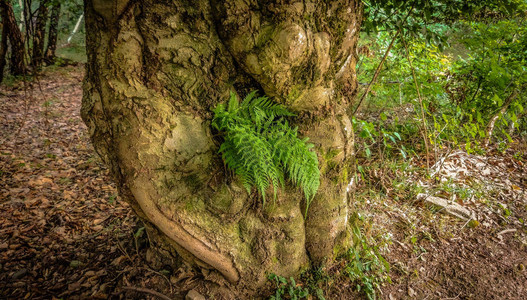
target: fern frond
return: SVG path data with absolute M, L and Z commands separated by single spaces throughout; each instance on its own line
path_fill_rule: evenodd
M 309 149 L 314 145 L 307 143 L 307 138 L 301 140 L 297 136 L 297 129 L 290 127 L 283 117 L 295 116 L 283 106 L 273 102 L 268 97 L 257 97 L 256 90 L 247 95 L 240 105 L 235 93 L 231 93 L 227 108 L 222 103 L 213 109 L 214 115 L 212 126 L 220 131 L 225 132 L 224 141 L 219 150 L 226 165 L 240 177 L 244 186 L 249 193 L 253 186 L 261 194 L 265 205 L 266 191 L 272 184 L 275 199 L 278 187 L 284 185 L 285 172 L 293 183 L 301 187 L 306 199 L 306 212 L 320 184 L 317 154 Z
M 230 94 L 230 98 L 228 104 L 228 112 L 232 112 L 230 113 L 236 112 L 239 106 L 239 102 L 237 97 L 235 93 L 231 91 Z
M 275 163 L 278 161 L 283 167 L 294 184 L 299 185 L 303 190 L 306 200 L 306 211 L 320 185 L 320 175 L 318 167 L 318 159 L 315 152 L 309 150 L 314 145 L 307 143 L 307 139 L 301 140 L 297 138 L 297 129 L 292 129 L 285 123 L 280 126 L 276 126 L 273 130 L 269 132 L 269 141 L 273 146 L 273 155 Z
M 269 142 L 264 138 L 256 133 L 249 127 L 239 126 L 230 130 L 225 138 L 225 142 L 229 142 L 229 152 L 223 152 L 223 156 L 228 166 L 241 174 L 245 174 L 245 181 L 255 186 L 265 202 L 265 192 L 270 184 L 277 188 L 279 179 L 279 172 L 276 166 L 273 162 Z M 234 155 L 236 159 L 229 157 Z
M 256 115 L 254 111 L 256 108 L 265 114 L 265 118 L 286 117 L 295 115 L 282 105 L 274 102 L 267 97 L 256 97 L 255 91 L 252 91 L 243 101 L 241 107 L 243 111 L 255 122 L 255 119 L 253 119 Z

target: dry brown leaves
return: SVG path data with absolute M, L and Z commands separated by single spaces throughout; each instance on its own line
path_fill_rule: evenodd
M 82 298 L 147 298 L 153 295 L 137 291 L 148 287 L 169 292 L 171 284 L 169 278 L 173 270 L 166 270 L 165 274 L 152 270 L 143 259 L 146 240 L 146 233 L 135 239 L 134 235 L 141 225 L 135 217 L 128 205 L 117 196 L 116 188 L 110 179 L 106 168 L 95 154 L 80 115 L 82 67 L 70 67 L 47 72 L 40 80 L 29 83 L 18 83 L 14 87 L 0 87 L 0 201 L 0 298 L 19 299 Z M 126 285 L 137 288 L 125 289 Z
M 473 194 L 465 199 L 456 199 L 456 195 L 452 193 L 443 195 L 465 207 L 473 210 L 476 214 L 478 219 L 484 226 L 488 227 L 502 223 L 521 227 L 525 222 L 527 207 L 527 165 L 520 160 L 514 158 L 515 149 L 511 149 L 505 153 L 489 153 L 485 155 L 468 154 L 460 149 L 446 154 L 434 164 L 432 168 L 431 177 L 443 184 L 471 190 L 479 190 L 479 197 Z M 436 184 L 421 184 L 426 188 L 432 190 Z M 516 212 L 515 216 L 511 216 L 511 211 Z

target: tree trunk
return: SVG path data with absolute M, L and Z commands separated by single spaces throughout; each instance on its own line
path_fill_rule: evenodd
M 31 62 L 34 69 L 40 69 L 44 58 L 43 54 L 44 52 L 44 46 L 46 29 L 46 25 L 48 17 L 48 10 L 49 0 L 41 0 L 37 13 L 35 25 L 35 30 L 33 36 L 33 53 Z
M 207 1 L 165 1 L 87 0 L 85 4 L 88 61 L 85 81 L 82 114 L 97 152 L 110 167 L 119 185 L 121 194 L 149 225 L 149 237 L 164 254 L 177 253 L 174 262 L 183 260 L 221 275 L 238 288 L 255 289 L 265 282 L 268 272 L 286 276 L 297 274 L 311 263 L 329 262 L 349 247 L 347 186 L 352 154 L 351 123 L 346 112 L 356 91 L 355 64 L 357 58 L 355 49 L 362 15 L 360 0 L 320 1 Z M 211 109 L 228 99 L 230 90 L 242 97 L 255 88 L 299 114 L 295 120 L 301 134 L 315 144 L 321 173 L 321 186 L 304 219 L 305 204 L 301 193 L 291 186 L 280 192 L 275 203 L 262 204 L 255 194 L 247 194 L 239 181 L 229 176 L 218 152 L 219 140 L 210 132 Z
M 50 18 L 49 32 L 48 37 L 48 41 L 45 53 L 45 60 L 47 64 L 52 64 L 54 61 L 56 56 L 55 53 L 57 44 L 58 28 L 59 18 L 60 14 L 61 6 L 60 2 L 55 2 L 52 7 Z
M 7 36 L 11 45 L 10 70 L 12 75 L 21 75 L 25 73 L 24 54 L 24 44 L 21 32 L 17 26 L 15 17 L 12 6 L 10 2 L 6 0 L 0 0 L 0 9 L 2 10 L 3 22 L 3 26 L 6 27 L 7 32 Z
M 0 83 L 3 83 L 5 64 L 6 66 L 6 59 L 8 44 L 8 27 L 6 23 L 7 16 L 6 11 L 3 7 L 4 6 L 0 6 L 0 15 L 2 19 L 2 28 L 0 46 Z
M 19 29 L 22 33 L 23 26 L 25 21 L 24 20 L 24 5 L 22 0 L 18 0 L 19 6 L 21 8 L 19 25 Z
M 26 40 L 30 41 L 29 40 L 31 35 L 34 30 L 33 14 L 31 9 L 32 5 L 32 0 L 23 0 L 24 5 L 23 6 L 23 11 L 22 11 L 25 28 L 24 33 Z

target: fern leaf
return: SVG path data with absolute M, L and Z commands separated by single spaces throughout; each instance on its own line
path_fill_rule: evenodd
M 228 112 L 234 112 L 238 109 L 239 105 L 239 102 L 237 97 L 235 93 L 231 91 L 230 94 L 230 98 L 228 104 Z
M 270 143 L 274 145 L 273 155 L 275 160 L 279 160 L 284 167 L 290 179 L 297 185 L 301 186 L 305 196 L 308 207 L 320 184 L 318 165 L 318 160 L 316 154 L 309 150 L 313 145 L 306 143 L 307 139 L 301 140 L 297 138 L 297 129 L 292 129 L 285 125 L 277 127 L 270 134 Z
M 262 197 L 265 205 L 267 188 L 272 185 L 275 199 L 279 187 L 284 185 L 285 173 L 293 183 L 301 187 L 306 199 L 306 212 L 320 184 L 317 154 L 309 149 L 314 145 L 307 143 L 307 137 L 301 140 L 297 136 L 297 128 L 291 128 L 283 117 L 295 116 L 283 106 L 272 101 L 266 97 L 257 97 L 257 92 L 253 91 L 245 97 L 240 105 L 235 93 L 231 93 L 227 108 L 222 103 L 213 109 L 214 115 L 212 126 L 220 131 L 225 132 L 224 141 L 219 150 L 226 165 L 240 177 L 244 186 L 249 193 L 253 186 Z

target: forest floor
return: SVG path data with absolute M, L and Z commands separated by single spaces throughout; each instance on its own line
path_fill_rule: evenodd
M 146 259 L 149 254 L 143 226 L 125 202 L 120 199 L 105 167 L 95 153 L 89 141 L 87 129 L 80 118 L 82 66 L 71 66 L 60 68 L 50 68 L 37 80 L 30 83 L 19 82 L 0 89 L 0 299 L 128 299 L 183 298 L 188 290 L 198 287 L 201 275 L 184 270 L 150 266 Z M 383 174 L 369 174 L 380 182 L 368 191 L 355 191 L 354 209 L 360 213 L 366 236 L 373 241 L 391 266 L 389 274 L 393 283 L 386 283 L 377 295 L 384 299 L 524 299 L 527 294 L 527 194 L 527 163 L 518 153 L 525 150 L 525 145 L 516 145 L 516 149 L 503 153 L 490 153 L 485 156 L 470 155 L 460 151 L 445 151 L 435 165 L 435 182 L 424 181 L 411 168 L 379 169 Z M 429 207 L 415 197 L 419 193 L 443 197 L 470 210 L 475 221 L 470 222 L 442 213 L 448 210 Z M 339 276 L 320 285 L 328 299 L 350 299 L 356 285 Z

